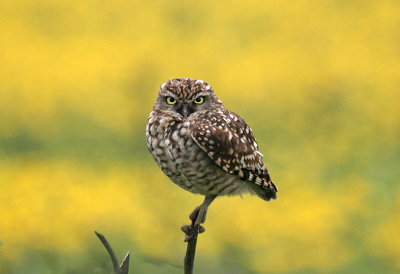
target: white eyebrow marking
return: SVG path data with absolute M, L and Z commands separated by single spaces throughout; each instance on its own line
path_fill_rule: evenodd
M 176 99 L 177 100 L 178 100 L 177 96 L 171 92 L 167 90 L 161 90 L 160 93 L 161 96 L 170 96 Z
M 210 94 L 207 92 L 199 92 L 198 95 L 197 93 L 195 98 L 202 96 L 206 96 Z
M 198 83 L 198 82 L 202 84 L 206 83 L 202 80 L 196 80 L 196 83 Z
M 161 85 L 161 89 L 163 89 L 166 84 L 167 83 L 165 83 Z

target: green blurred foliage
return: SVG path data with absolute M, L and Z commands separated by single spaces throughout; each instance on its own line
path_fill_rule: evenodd
M 220 198 L 211 206 L 206 226 L 207 232 L 200 237 L 195 267 L 198 273 L 394 273 L 400 271 L 400 141 L 400 35 L 400 3 L 396 1 L 209 1 L 26 1 L 0 0 L 0 242 L 0 273 L 108 273 L 111 269 L 109 258 L 92 232 L 97 230 L 106 235 L 121 258 L 128 249 L 132 252 L 135 273 L 181 273 L 185 247 L 179 227 L 188 221 L 187 216 L 202 198 L 177 188 L 158 169 L 145 145 L 144 129 L 159 86 L 170 78 L 187 77 L 202 79 L 210 83 L 225 105 L 246 119 L 254 131 L 272 176 L 279 189 L 279 200 L 267 203 L 251 196 Z

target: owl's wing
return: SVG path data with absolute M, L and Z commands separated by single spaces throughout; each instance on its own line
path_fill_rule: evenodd
M 202 150 L 220 167 L 225 171 L 236 176 L 245 181 L 249 181 L 254 183 L 257 191 L 255 192 L 262 198 L 267 200 L 276 198 L 277 189 L 271 180 L 267 169 L 262 159 L 262 154 L 259 152 L 257 143 L 253 134 L 250 128 L 242 118 L 234 113 L 227 110 L 218 113 L 212 112 L 205 113 L 191 125 L 191 135 L 193 139 Z M 264 189 L 262 197 L 258 190 Z

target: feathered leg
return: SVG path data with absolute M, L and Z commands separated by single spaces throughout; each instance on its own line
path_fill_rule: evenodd
M 208 207 L 217 196 L 218 195 L 211 195 L 205 197 L 203 202 L 200 206 L 196 207 L 193 211 L 189 216 L 190 219 L 197 225 L 199 225 L 199 233 L 202 233 L 206 230 L 200 224 L 204 223 L 206 219 L 207 211 Z M 191 225 L 182 225 L 181 230 L 186 234 L 185 237 L 185 241 L 187 241 L 189 236 Z

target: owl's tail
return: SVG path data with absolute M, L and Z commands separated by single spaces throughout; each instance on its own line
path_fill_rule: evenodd
M 251 182 L 248 183 L 250 190 L 255 194 L 262 199 L 266 201 L 270 201 L 272 199 L 277 199 L 277 194 L 278 190 L 277 189 L 272 181 L 269 181 L 269 182 L 265 184 L 262 186 L 255 184 Z

